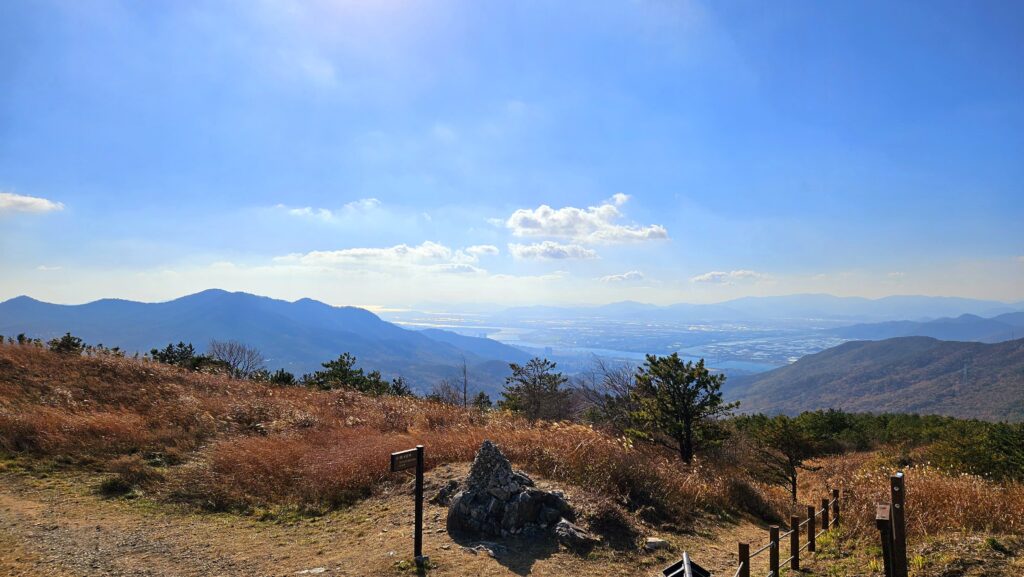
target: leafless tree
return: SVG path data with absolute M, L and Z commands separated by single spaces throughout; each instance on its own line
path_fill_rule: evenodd
M 463 400 L 463 393 L 447 379 L 443 379 L 432 387 L 432 389 L 427 398 L 433 400 L 443 403 L 457 406 L 462 404 Z
M 613 363 L 595 356 L 591 368 L 581 373 L 574 379 L 573 386 L 580 412 L 590 412 L 599 420 L 619 433 L 624 432 L 629 426 L 629 413 L 635 409 L 634 400 L 636 366 L 631 363 Z
M 207 352 L 209 356 L 224 363 L 229 367 L 231 374 L 237 378 L 247 378 L 255 372 L 263 368 L 263 354 L 257 349 L 234 340 L 224 341 L 211 340 Z

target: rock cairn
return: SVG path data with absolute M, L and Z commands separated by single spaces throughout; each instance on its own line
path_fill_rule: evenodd
M 448 530 L 489 537 L 540 536 L 550 531 L 567 546 L 576 549 L 592 546 L 597 541 L 572 523 L 577 517 L 562 493 L 555 491 L 548 492 L 535 487 L 533 481 L 524 473 L 513 470 L 510 462 L 491 441 L 485 441 L 475 458 L 464 487 L 451 499 L 447 520 Z

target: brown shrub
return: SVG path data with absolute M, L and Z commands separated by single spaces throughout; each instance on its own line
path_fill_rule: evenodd
M 905 467 L 906 503 L 905 511 L 908 535 L 915 537 L 954 531 L 992 531 L 1010 533 L 1024 533 L 1024 485 L 1017 483 L 998 483 L 971 475 L 952 475 L 927 465 Z M 804 494 L 815 493 L 819 500 L 826 495 L 824 487 L 843 487 L 851 490 L 844 499 L 842 517 L 848 531 L 859 536 L 874 536 L 877 531 L 874 526 L 875 504 L 890 502 L 889 476 L 896 471 L 889 460 L 875 453 L 825 459 L 821 462 L 822 470 L 809 475 L 803 488 L 810 487 Z
M 610 499 L 604 498 L 597 501 L 586 514 L 590 530 L 599 536 L 614 549 L 625 551 L 633 551 L 637 549 L 640 539 L 644 536 L 634 518 L 622 507 Z
M 111 461 L 107 467 L 108 471 L 116 475 L 126 483 L 135 487 L 148 487 L 164 479 L 164 475 L 159 470 L 149 465 L 140 455 L 131 455 L 117 458 Z

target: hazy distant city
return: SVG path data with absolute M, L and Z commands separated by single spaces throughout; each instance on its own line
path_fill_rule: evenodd
M 734 322 L 712 322 L 632 321 L 596 318 L 588 319 L 512 319 L 497 315 L 417 312 L 386 312 L 382 317 L 407 328 L 441 328 L 468 336 L 485 337 L 558 361 L 567 371 L 583 370 L 591 364 L 594 356 L 617 361 L 642 361 L 645 354 L 669 354 L 674 352 L 691 359 L 704 358 L 710 367 L 734 374 L 763 372 L 849 340 L 823 332 L 830 325 L 807 322 L 782 326 L 778 323 Z

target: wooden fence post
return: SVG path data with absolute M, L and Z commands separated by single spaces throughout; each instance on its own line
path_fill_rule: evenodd
M 840 493 L 839 489 L 833 489 L 832 492 L 832 518 L 833 526 L 838 526 L 840 519 Z
M 750 577 L 750 548 L 749 543 L 738 543 L 738 554 L 740 566 L 740 570 L 737 577 Z
M 794 571 L 799 571 L 800 567 L 799 557 L 800 549 L 799 539 L 800 535 L 800 521 L 799 517 L 794 515 L 790 520 L 790 547 L 791 555 L 790 568 Z
M 779 526 L 773 525 L 769 527 L 770 534 L 769 557 L 770 573 L 771 577 L 779 577 L 779 566 L 780 562 L 779 555 Z
M 876 524 L 880 533 L 884 570 L 885 577 L 894 577 L 892 555 L 892 526 L 890 518 L 890 506 L 881 504 L 876 506 Z
M 807 528 L 808 530 L 808 552 L 815 552 L 816 532 L 816 512 L 814 506 L 812 505 L 807 506 L 808 522 Z
M 829 516 L 829 506 L 828 499 L 826 498 L 821 500 L 822 529 L 823 531 L 827 531 L 830 527 Z
M 908 569 L 906 546 L 905 511 L 905 489 L 903 472 L 891 476 L 891 490 L 892 508 L 891 513 L 892 551 L 893 573 L 894 577 L 907 577 Z

